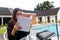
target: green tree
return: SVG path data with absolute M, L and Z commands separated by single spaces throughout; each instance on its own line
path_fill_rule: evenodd
M 37 7 L 33 9 L 36 10 L 43 11 L 44 10 L 53 9 L 54 7 L 53 3 L 55 2 L 44 1 L 43 3 L 39 3 L 35 6 Z

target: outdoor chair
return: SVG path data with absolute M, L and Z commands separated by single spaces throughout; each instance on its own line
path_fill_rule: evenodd
M 48 40 L 53 37 L 56 36 L 58 36 L 53 32 L 51 32 L 47 30 L 45 30 L 41 32 L 38 32 L 36 35 L 39 40 Z

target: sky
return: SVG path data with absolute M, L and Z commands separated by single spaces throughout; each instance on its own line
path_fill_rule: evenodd
M 34 9 L 38 3 L 42 3 L 44 1 L 48 1 L 46 0 L 0 0 L 0 7 L 4 7 L 13 8 L 18 8 L 26 10 L 34 10 Z M 56 7 L 54 8 L 60 7 L 60 1 L 58 0 L 47 0 L 51 2 L 51 1 L 55 2 L 52 4 Z

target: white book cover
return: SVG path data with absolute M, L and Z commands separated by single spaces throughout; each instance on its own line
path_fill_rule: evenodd
M 30 18 L 19 16 L 18 17 L 17 24 L 18 22 L 20 27 L 21 27 L 20 31 L 24 31 L 29 32 L 30 28 L 30 25 L 32 20 L 31 16 Z

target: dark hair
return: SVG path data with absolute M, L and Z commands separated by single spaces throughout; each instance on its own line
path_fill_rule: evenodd
M 17 8 L 16 7 L 13 11 L 12 20 L 10 21 L 13 21 L 14 25 L 17 21 L 16 16 L 17 11 L 23 11 L 21 9 Z

